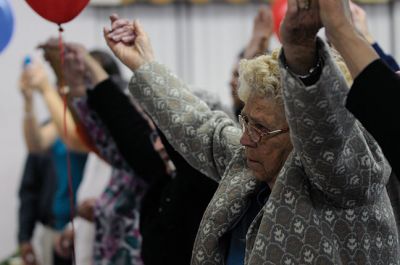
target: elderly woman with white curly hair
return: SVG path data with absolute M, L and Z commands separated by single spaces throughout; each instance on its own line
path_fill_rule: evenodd
M 281 28 L 283 47 L 278 59 L 277 54 L 242 62 L 240 72 L 240 94 L 246 103 L 240 118 L 242 130 L 224 113 L 211 110 L 188 90 L 186 85 L 162 65 L 155 61 L 149 40 L 138 21 L 131 24 L 122 20 L 113 21 L 112 31 L 105 29 L 105 36 L 107 43 L 116 56 L 135 73 L 129 86 L 131 92 L 141 103 L 177 150 L 195 167 L 220 184 L 203 217 L 193 250 L 192 264 L 214 265 L 221 264 L 399 264 L 399 241 L 392 209 L 385 187 L 391 170 L 376 142 L 345 108 L 344 103 L 348 88 L 326 45 L 315 37 L 323 20 L 332 19 L 320 10 L 332 6 L 339 10 L 345 7 L 347 1 L 329 0 L 314 0 L 306 4 L 299 0 L 289 0 L 287 14 Z

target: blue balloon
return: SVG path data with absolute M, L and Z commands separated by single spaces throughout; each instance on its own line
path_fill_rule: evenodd
M 9 0 L 0 0 L 0 53 L 5 49 L 11 39 L 14 29 L 14 18 L 11 6 L 8 1 Z

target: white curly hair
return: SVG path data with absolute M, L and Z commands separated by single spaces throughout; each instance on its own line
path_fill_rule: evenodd
M 241 100 L 246 103 L 251 93 L 256 92 L 261 96 L 270 97 L 274 98 L 279 102 L 283 103 L 281 84 L 280 72 L 278 60 L 279 54 L 279 50 L 274 50 L 271 55 L 263 55 L 250 60 L 244 59 L 239 62 L 239 84 L 238 95 Z
M 276 49 L 269 55 L 263 55 L 250 60 L 242 59 L 239 64 L 239 82 L 238 95 L 241 100 L 246 103 L 251 93 L 256 92 L 261 96 L 274 98 L 279 104 L 283 104 L 283 100 L 281 84 L 281 78 L 279 64 L 279 59 L 280 49 Z M 344 77 L 348 85 L 350 87 L 353 81 L 349 71 L 341 56 L 336 51 L 332 49 L 331 52 L 333 58 Z

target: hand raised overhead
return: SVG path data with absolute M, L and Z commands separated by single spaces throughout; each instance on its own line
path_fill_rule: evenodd
M 326 34 L 331 41 L 333 41 L 337 38 L 343 38 L 343 31 L 354 30 L 352 24 L 352 20 L 351 16 L 349 0 L 318 0 L 319 4 L 320 13 L 321 21 L 326 30 Z
M 128 67 L 132 70 L 135 70 L 144 64 L 154 60 L 153 52 L 149 38 L 138 21 L 130 22 L 124 19 L 121 19 L 114 15 L 110 17 L 112 29 L 104 28 L 104 37 L 108 46 L 117 58 Z
M 288 7 L 286 15 L 281 25 L 280 32 L 281 37 L 283 45 L 300 46 L 304 46 L 313 45 L 315 41 L 316 36 L 322 25 L 319 12 L 317 0 L 288 0 Z

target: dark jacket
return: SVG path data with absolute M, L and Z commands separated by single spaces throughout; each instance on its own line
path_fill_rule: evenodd
M 380 145 L 386 157 L 390 163 L 395 174 L 400 177 L 400 155 L 398 154 L 400 150 L 400 124 L 398 116 L 399 112 L 398 104 L 400 97 L 400 77 L 391 70 L 383 61 L 379 59 L 373 62 L 364 69 L 356 78 L 348 95 L 346 105 L 347 109 L 354 114 L 354 115 L 372 135 Z
M 52 210 L 52 206 L 56 185 L 56 175 L 52 159 L 50 153 L 41 153 L 36 154 L 30 153 L 27 157 L 19 190 L 20 205 L 19 212 L 19 216 L 18 239 L 19 243 L 26 242 L 31 240 L 36 223 L 39 222 L 45 225 L 52 226 L 54 221 Z
M 143 200 L 141 212 L 141 231 L 143 238 L 142 256 L 146 265 L 164 264 L 185 265 L 190 264 L 193 245 L 202 216 L 218 185 L 190 166 L 170 145 L 165 139 L 163 135 L 160 135 L 169 156 L 176 168 L 176 173 L 173 177 L 165 173 L 165 166 L 158 153 L 154 149 L 150 136 L 153 132 L 147 122 L 132 104 L 127 96 L 122 93 L 112 81 L 106 80 L 98 85 L 94 90 L 88 92 L 88 104 L 96 111 L 108 128 L 119 148 L 121 153 L 134 171 L 146 179 L 151 185 Z

